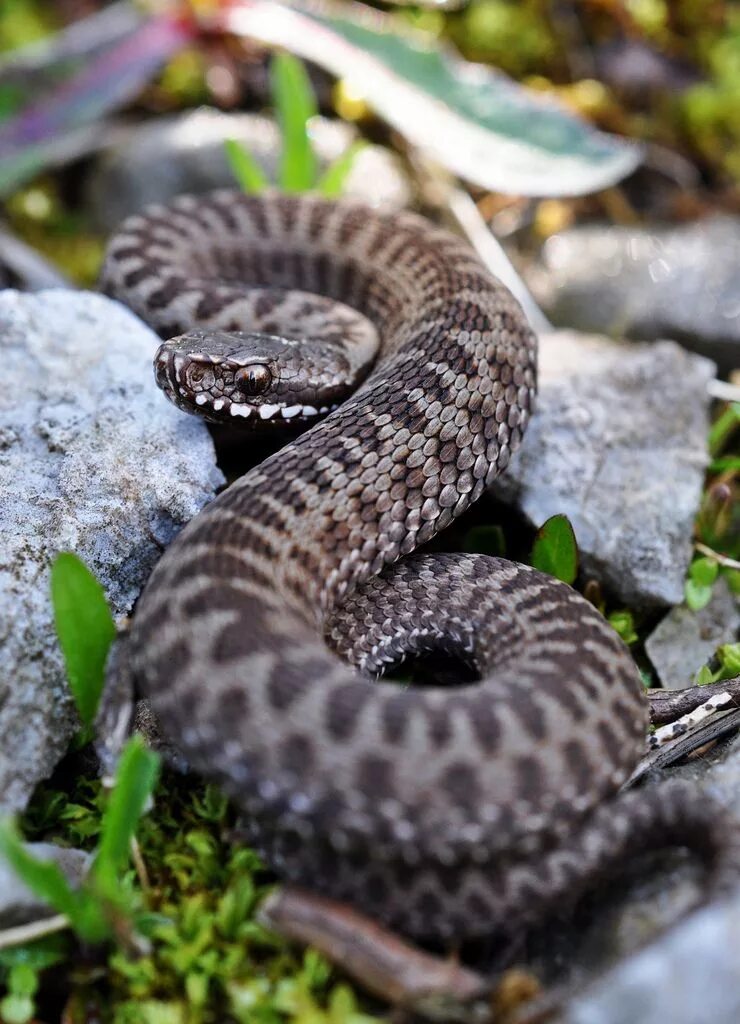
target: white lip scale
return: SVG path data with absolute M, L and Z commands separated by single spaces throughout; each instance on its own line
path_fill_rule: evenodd
M 324 406 L 319 409 L 310 405 L 281 406 L 272 404 L 265 404 L 261 406 L 253 406 L 237 403 L 232 403 L 229 412 L 232 417 L 239 417 L 248 418 L 254 410 L 262 420 L 279 418 L 290 419 L 300 415 L 307 417 L 328 413 L 339 407 L 335 405 L 328 407 Z M 225 399 L 215 399 L 212 404 L 215 411 L 220 411 L 225 405 Z M 207 398 L 203 395 L 198 395 L 195 402 L 199 405 L 204 405 Z

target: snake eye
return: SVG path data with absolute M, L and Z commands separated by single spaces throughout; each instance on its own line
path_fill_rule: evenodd
M 256 396 L 262 394 L 269 388 L 272 381 L 272 375 L 268 367 L 262 364 L 252 364 L 238 370 L 235 374 L 235 383 L 240 390 L 247 395 L 252 396 Z

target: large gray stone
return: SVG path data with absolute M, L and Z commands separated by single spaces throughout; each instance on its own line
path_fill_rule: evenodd
M 682 601 L 684 576 L 691 556 L 692 527 L 700 498 L 707 459 L 708 399 L 706 387 L 715 370 L 709 361 L 690 354 L 673 342 L 633 345 L 568 331 L 541 336 L 538 407 L 523 445 L 505 474 L 494 485 L 494 493 L 519 507 L 536 527 L 556 513 L 566 513 L 574 527 L 585 572 L 603 581 L 617 597 L 631 606 L 673 605 Z
M 736 1024 L 740 1018 L 740 898 L 739 894 L 722 904 L 715 904 L 689 917 L 657 942 L 620 964 L 575 1000 L 564 1015 L 558 1019 L 558 1024 L 711 1024 Z
M 724 372 L 740 366 L 740 217 L 714 216 L 685 226 L 619 227 L 610 224 L 577 227 L 551 237 L 543 247 L 543 262 L 530 268 L 526 275 L 530 288 L 549 317 L 556 325 L 640 339 L 673 338 L 716 361 Z
M 210 499 L 222 481 L 206 426 L 166 402 L 154 384 L 151 362 L 158 338 L 121 305 L 93 294 L 54 290 L 26 296 L 14 291 L 0 292 L 0 333 L 3 351 L 3 386 L 0 395 L 0 640 L 3 655 L 0 679 L 0 810 L 21 809 L 37 781 L 48 775 L 63 752 L 76 725 L 54 632 L 49 594 L 49 564 L 60 550 L 74 550 L 101 580 L 115 615 L 128 613 L 152 567 L 178 530 Z
M 235 187 L 235 181 L 224 152 L 224 141 L 234 138 L 247 148 L 271 181 L 275 181 L 281 150 L 281 137 L 275 121 L 256 114 L 226 113 L 206 107 L 183 114 L 153 120 L 126 131 L 105 153 L 89 180 L 88 195 L 94 214 L 102 227 L 112 230 L 126 215 L 137 212 L 150 203 L 163 203 L 180 193 L 201 193 L 218 187 Z M 399 209 L 411 203 L 411 188 L 398 157 L 380 146 L 369 145 L 358 154 L 345 184 L 345 194 L 386 208 Z M 347 123 L 318 117 L 311 122 L 311 137 L 320 166 L 324 168 L 342 154 L 358 136 Z
M 740 622 L 740 610 L 737 599 L 730 590 L 725 580 L 721 578 L 715 584 L 710 602 L 700 611 L 693 611 L 685 605 L 676 606 L 661 621 L 646 641 L 646 651 L 664 688 L 677 689 L 694 685 L 696 673 L 708 662 L 720 645 L 735 642 Z

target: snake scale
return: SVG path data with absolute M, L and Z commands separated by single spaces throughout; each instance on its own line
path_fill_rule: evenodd
M 158 563 L 136 608 L 130 643 L 133 672 L 170 734 L 195 766 L 217 779 L 245 810 L 251 839 L 279 876 L 352 903 L 409 935 L 448 940 L 526 926 L 575 896 L 631 853 L 671 843 L 695 846 L 719 872 L 725 836 L 712 802 L 678 782 L 618 795 L 644 749 L 648 712 L 637 669 L 625 646 L 598 612 L 572 589 L 526 566 L 484 556 L 412 554 L 470 506 L 508 463 L 528 424 L 535 391 L 536 341 L 518 304 L 462 241 L 413 214 L 384 214 L 355 202 L 220 191 L 196 198 L 186 196 L 126 220 L 109 244 L 101 283 L 166 338 L 155 359 L 157 381 L 175 403 L 216 420 L 262 426 L 292 420 L 313 426 L 230 486 L 183 530 Z M 471 666 L 476 678 L 458 685 L 417 687 L 377 677 L 409 655 L 451 654 Z

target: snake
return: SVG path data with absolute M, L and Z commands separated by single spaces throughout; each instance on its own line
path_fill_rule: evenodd
M 282 447 L 229 485 L 184 528 L 159 559 L 136 605 L 129 642 L 131 672 L 188 761 L 223 787 L 244 811 L 248 839 L 280 879 L 351 904 L 411 937 L 446 942 L 529 927 L 566 905 L 633 855 L 656 846 L 689 845 L 721 876 L 727 837 L 713 801 L 679 780 L 630 792 L 620 790 L 644 752 L 649 713 L 641 677 L 628 649 L 600 612 L 571 587 L 529 566 L 481 554 L 418 552 L 471 506 L 510 462 L 532 417 L 536 387 L 536 339 L 518 302 L 461 238 L 411 212 L 386 213 L 355 201 L 268 192 L 254 196 L 226 189 L 149 208 L 125 220 L 108 243 L 100 286 L 143 318 L 162 339 L 153 361 L 157 383 L 178 407 L 212 421 L 284 437 Z M 411 684 L 391 671 L 414 659 L 457 664 L 456 678 Z

